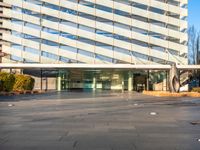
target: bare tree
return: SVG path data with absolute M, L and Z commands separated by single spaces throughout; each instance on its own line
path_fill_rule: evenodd
M 196 58 L 198 66 L 200 63 L 200 33 L 199 31 L 197 38 L 196 44 L 197 58 Z M 196 78 L 199 82 L 199 85 L 198 85 L 200 88 L 200 73 L 199 69 L 196 73 Z
M 190 26 L 192 27 L 189 27 L 188 32 L 188 50 L 189 48 L 188 55 L 188 60 L 189 64 L 196 64 L 194 65 L 200 64 L 200 30 L 198 33 L 194 26 Z M 198 70 L 192 72 L 192 78 L 198 81 L 199 81 L 199 85 L 198 85 L 200 88 L 200 71 L 196 71 Z
M 197 62 L 196 60 L 197 63 L 195 64 L 200 64 L 200 31 L 197 35 L 196 46 L 197 57 L 196 55 L 197 59 L 196 57 Z
M 197 63 L 196 59 L 197 61 L 197 54 L 196 45 L 197 47 L 196 43 L 197 39 L 197 34 L 196 30 L 194 26 L 190 26 L 192 27 L 189 27 L 188 32 L 188 47 L 189 51 L 188 54 L 188 58 L 189 64 L 195 64 Z

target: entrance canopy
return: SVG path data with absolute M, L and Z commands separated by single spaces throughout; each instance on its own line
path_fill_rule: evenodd
M 171 69 L 171 65 L 142 65 L 124 64 L 28 64 L 26 63 L 22 64 L 2 63 L 0 65 L 0 69 L 66 69 L 64 68 L 69 69 L 125 69 L 129 70 L 133 69 L 150 70 L 169 70 Z M 177 65 L 177 69 L 182 70 L 196 70 L 200 69 L 200 65 Z

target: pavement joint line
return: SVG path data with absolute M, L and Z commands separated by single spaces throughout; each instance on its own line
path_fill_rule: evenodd
M 73 145 L 73 149 L 75 149 L 78 143 L 78 141 L 76 140 Z
M 58 141 L 62 141 L 64 137 L 68 135 L 69 134 L 68 130 L 64 135 L 61 135 L 59 139 L 58 140 Z

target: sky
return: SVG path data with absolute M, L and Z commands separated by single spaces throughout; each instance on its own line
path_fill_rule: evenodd
M 188 0 L 188 21 L 190 26 L 193 25 L 194 25 L 196 29 L 200 30 L 200 0 Z

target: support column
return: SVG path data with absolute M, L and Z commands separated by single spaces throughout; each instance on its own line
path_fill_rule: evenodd
M 57 82 L 57 91 L 61 91 L 61 74 L 59 69 L 58 73 Z
M 45 77 L 46 83 L 46 87 L 45 91 L 48 91 L 48 77 L 47 76 Z
M 166 91 L 169 91 L 169 71 L 166 71 Z
M 40 73 L 40 89 L 42 92 L 43 88 L 43 73 L 41 68 Z
M 132 91 L 133 89 L 133 74 L 130 70 L 128 73 L 128 91 Z
M 93 91 L 97 90 L 96 89 L 96 77 L 94 75 L 93 80 Z
M 122 92 L 124 92 L 124 77 L 122 75 Z
M 146 90 L 149 91 L 149 69 L 147 72 L 147 79 L 146 83 L 147 85 Z

